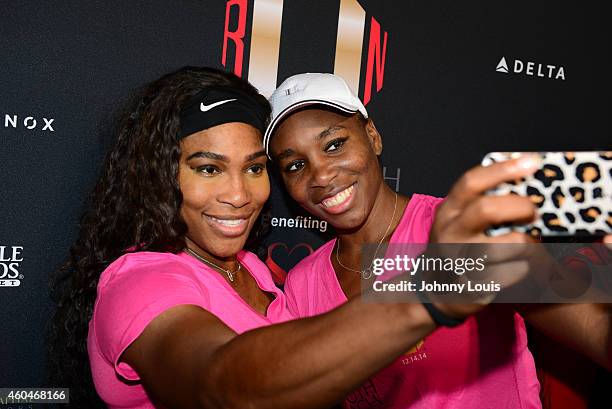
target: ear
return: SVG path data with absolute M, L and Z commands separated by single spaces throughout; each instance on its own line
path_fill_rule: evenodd
M 372 120 L 369 117 L 365 126 L 366 134 L 372 148 L 378 157 L 382 152 L 383 147 L 382 140 L 381 136 L 374 124 Z

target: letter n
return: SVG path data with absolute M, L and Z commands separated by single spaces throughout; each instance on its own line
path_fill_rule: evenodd
M 373 75 L 374 59 L 376 62 L 376 88 L 377 92 L 380 91 L 383 85 L 384 73 L 388 33 L 384 31 L 384 38 L 381 48 L 381 37 L 380 35 L 381 29 L 380 25 L 373 16 L 371 22 L 366 73 L 364 95 L 363 99 L 364 105 L 370 101 Z
M 222 58 L 222 64 L 225 68 L 226 63 L 228 40 L 232 40 L 234 42 L 235 46 L 234 73 L 238 76 L 242 76 L 242 71 L 244 51 L 244 39 L 246 27 L 247 7 L 247 0 L 229 0 L 226 4 L 226 11 L 224 32 Z M 231 9 L 234 5 L 238 7 L 238 24 L 235 32 L 229 31 L 231 13 Z

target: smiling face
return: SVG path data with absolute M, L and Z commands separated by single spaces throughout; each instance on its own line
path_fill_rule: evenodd
M 371 121 L 366 122 L 356 115 L 347 116 L 326 109 L 308 108 L 292 113 L 277 127 L 271 140 L 270 149 L 275 165 L 279 167 L 284 183 L 291 197 L 310 213 L 329 222 L 337 229 L 348 230 L 358 228 L 366 221 L 383 186 L 383 180 L 377 157 L 382 151 L 381 138 Z
M 188 136 L 180 141 L 181 153 L 179 168 L 179 184 L 183 197 L 181 215 L 188 228 L 187 237 L 200 248 L 198 252 L 203 255 L 207 254 L 217 259 L 231 258 L 242 249 L 255 222 L 270 193 L 270 186 L 266 166 L 266 156 L 262 148 L 262 137 L 260 132 L 250 125 L 234 122 L 213 127 Z

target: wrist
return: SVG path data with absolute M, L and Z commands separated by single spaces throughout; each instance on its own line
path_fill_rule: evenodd
M 418 296 L 421 303 L 433 321 L 437 326 L 452 327 L 457 326 L 461 324 L 465 321 L 465 317 L 458 317 L 449 315 L 444 309 L 441 304 L 436 305 L 430 300 L 425 292 L 417 292 Z

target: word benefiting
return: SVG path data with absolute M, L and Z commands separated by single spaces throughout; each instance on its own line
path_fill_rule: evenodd
M 428 257 L 421 255 L 417 257 L 410 257 L 406 255 L 402 256 L 398 255 L 394 258 L 374 258 L 373 263 L 372 272 L 378 276 L 382 275 L 385 271 L 410 272 L 411 276 L 415 274 L 419 271 L 451 271 L 458 275 L 473 271 L 483 271 L 485 267 L 484 263 L 486 255 L 480 258 L 475 259 L 471 258 L 450 258 Z
M 468 292 L 497 292 L 501 291 L 501 285 L 492 280 L 488 283 L 473 282 L 469 280 L 465 283 L 439 283 L 436 281 L 429 283 L 425 281 L 421 281 L 419 289 L 417 283 L 404 280 L 396 283 L 387 283 L 379 281 L 375 281 L 373 284 L 374 291 L 381 292 L 414 292 L 418 291 L 422 292 L 447 293 L 455 292 L 458 293 L 463 293 L 465 289 Z
M 24 277 L 19 272 L 19 263 L 24 260 L 21 254 L 23 247 L 21 246 L 0 246 L 0 287 L 16 287 L 20 285 L 20 279 Z
M 306 217 L 302 216 L 297 216 L 294 218 L 272 217 L 270 222 L 273 227 L 283 227 L 296 228 L 313 229 L 317 229 L 321 232 L 326 232 L 327 228 L 327 221 L 323 220 L 315 219 L 309 216 Z

